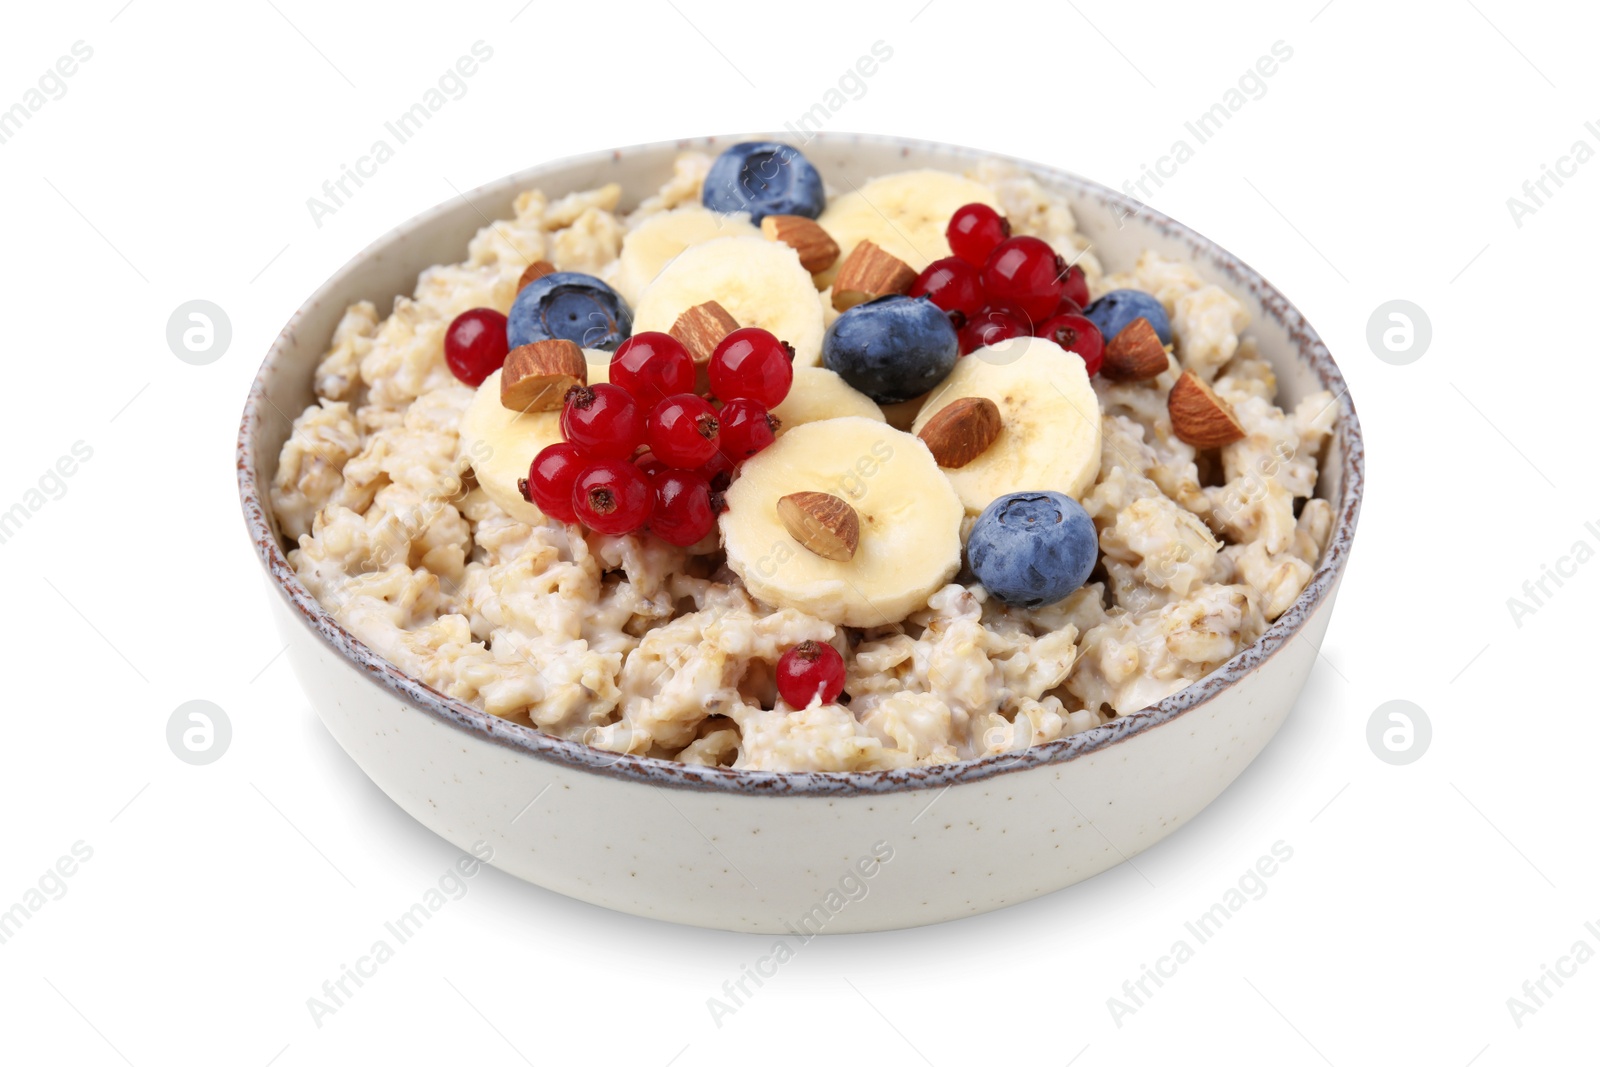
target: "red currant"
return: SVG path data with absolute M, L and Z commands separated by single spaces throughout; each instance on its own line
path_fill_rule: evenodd
M 692 358 L 680 342 L 668 334 L 650 331 L 636 334 L 621 343 L 611 358 L 609 381 L 627 390 L 647 409 L 667 396 L 694 390 L 695 370 Z
M 749 398 L 736 398 L 725 403 L 718 413 L 720 426 L 718 453 L 707 466 L 712 468 L 709 473 L 714 474 L 737 467 L 739 463 L 770 445 L 775 439 L 779 421 L 770 415 L 766 407 L 757 401 Z
M 947 226 L 946 233 L 947 241 L 955 255 L 977 268 L 981 268 L 994 248 L 1011 235 L 1010 223 L 991 207 L 980 203 L 971 203 L 956 209 Z
M 1053 341 L 1065 350 L 1078 354 L 1084 361 L 1088 373 L 1091 377 L 1098 372 L 1102 363 L 1104 342 L 1100 331 L 1091 320 L 1074 313 L 1061 313 L 1048 318 L 1036 328 L 1035 335 Z
M 669 470 L 651 478 L 654 494 L 654 502 L 649 521 L 650 531 L 667 542 L 682 547 L 693 545 L 715 530 L 716 518 L 711 499 L 712 493 L 708 479 L 700 472 L 684 470 Z
M 623 459 L 605 459 L 593 463 L 582 470 L 574 482 L 572 493 L 572 506 L 578 521 L 599 533 L 617 535 L 629 533 L 642 527 L 648 519 L 654 502 L 654 493 L 648 479 L 633 463 Z
M 563 522 L 577 522 L 573 509 L 572 494 L 574 482 L 588 461 L 581 449 L 571 443 L 559 442 L 544 447 L 532 461 L 527 478 L 519 480 L 518 488 L 523 497 L 547 515 Z
M 559 423 L 563 437 L 597 459 L 629 459 L 644 437 L 644 413 L 640 405 L 628 391 L 612 383 L 599 383 L 593 386 L 573 386 L 567 391 Z
M 669 465 L 656 457 L 653 452 L 646 451 L 635 457 L 634 462 L 647 477 L 652 479 L 658 474 L 670 469 Z
M 444 337 L 444 351 L 447 364 L 454 375 L 464 383 L 476 387 L 503 365 L 508 352 L 507 317 L 491 308 L 474 308 L 460 314 L 449 324 Z
M 708 365 L 709 382 L 714 395 L 725 402 L 744 397 L 757 401 L 769 408 L 781 403 L 789 391 L 793 377 L 793 349 L 765 330 L 753 326 L 730 332 L 715 348 Z
M 719 436 L 719 420 L 709 402 L 691 392 L 681 392 L 658 402 L 646 420 L 646 439 L 654 456 L 670 467 L 688 469 L 699 467 L 716 454 Z
M 792 709 L 806 708 L 817 698 L 823 704 L 834 704 L 843 690 L 846 675 L 843 657 L 831 644 L 806 640 L 784 652 L 779 659 L 776 671 L 776 682 L 779 694 Z
M 1004 340 L 1031 334 L 1029 322 L 1010 309 L 986 303 L 958 332 L 959 352 L 964 356 L 980 348 L 997 344 Z
M 953 256 L 934 261 L 918 277 L 909 291 L 910 296 L 927 295 L 935 305 L 945 310 L 958 330 L 979 309 L 984 299 L 977 268 L 963 259 Z
M 1070 300 L 1079 309 L 1088 305 L 1090 299 L 1087 280 L 1082 268 L 1074 264 L 1068 268 L 1062 279 L 1064 288 L 1063 297 L 1063 303 Z
M 1022 236 L 1007 239 L 994 248 L 981 271 L 982 286 L 990 298 L 1011 302 L 1035 322 L 1052 314 L 1060 302 L 1065 287 L 1063 277 L 1067 272 L 1066 264 L 1048 243 L 1036 237 Z

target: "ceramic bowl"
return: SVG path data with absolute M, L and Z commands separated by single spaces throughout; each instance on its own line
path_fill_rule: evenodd
M 658 188 L 683 148 L 715 151 L 743 137 L 659 143 L 582 156 L 525 170 L 438 206 L 390 232 L 346 265 L 297 311 L 268 353 L 248 396 L 238 441 L 237 468 L 243 509 L 293 668 L 327 728 L 363 771 L 411 816 L 461 848 L 491 849 L 494 866 L 548 889 L 628 913 L 722 929 L 784 933 L 868 931 L 927 924 L 991 910 L 1061 889 L 1114 866 L 1172 834 L 1222 792 L 1268 743 L 1294 704 L 1317 656 L 1352 542 L 1362 490 L 1363 450 L 1357 418 L 1342 377 L 1323 343 L 1295 307 L 1251 268 L 1203 236 L 1111 190 L 1047 166 L 1019 164 L 1068 198 L 1106 268 L 1126 268 L 1145 247 L 1183 258 L 1245 302 L 1260 352 L 1275 367 L 1285 407 L 1321 388 L 1337 395 L 1339 413 L 1317 488 L 1337 514 L 1329 545 L 1306 590 L 1259 640 L 1210 675 L 1158 704 L 1096 729 L 1017 753 L 945 765 L 869 773 L 772 773 L 705 768 L 607 753 L 495 718 L 410 678 L 347 632 L 302 586 L 289 564 L 266 495 L 292 417 L 312 402 L 312 374 L 346 305 L 368 299 L 383 309 L 412 289 L 423 267 L 462 259 L 469 239 L 489 219 L 506 217 L 518 192 L 537 186 L 553 197 L 618 181 L 627 207 Z M 803 146 L 832 188 L 847 189 L 875 176 L 916 167 L 960 170 L 991 153 L 893 137 L 823 134 Z

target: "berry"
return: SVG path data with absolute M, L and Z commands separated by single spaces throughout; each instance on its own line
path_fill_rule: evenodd
M 648 479 L 633 463 L 622 459 L 604 459 L 589 465 L 580 472 L 573 485 L 572 504 L 577 520 L 599 533 L 614 535 L 626 534 L 642 527 L 649 518 L 654 501 L 654 493 Z
M 458 315 L 447 328 L 444 339 L 444 351 L 447 364 L 454 375 L 465 384 L 476 387 L 503 365 L 509 349 L 507 338 L 507 317 L 490 308 L 473 308 Z
M 513 348 L 537 341 L 555 338 L 570 340 L 584 348 L 614 350 L 630 335 L 633 315 L 620 295 L 598 278 L 577 272 L 555 272 L 532 281 L 518 292 L 510 312 L 507 329 L 509 346 Z
M 955 255 L 976 268 L 981 268 L 995 247 L 1010 236 L 1011 230 L 1009 222 L 991 207 L 980 203 L 971 203 L 957 208 L 946 227 L 946 238 Z
M 1108 342 L 1136 318 L 1143 317 L 1148 321 L 1164 345 L 1172 343 L 1171 327 L 1163 306 L 1154 296 L 1138 290 L 1122 289 L 1109 292 L 1085 307 L 1083 314 L 1099 328 L 1104 339 Z
M 1035 331 L 1036 336 L 1051 340 L 1066 350 L 1078 354 L 1084 361 L 1088 373 L 1091 377 L 1099 371 L 1102 363 L 1104 342 L 1099 329 L 1088 319 L 1079 314 L 1071 313 L 1061 313 L 1043 321 Z
M 842 692 L 846 675 L 843 657 L 832 645 L 807 639 L 787 650 L 780 656 L 776 670 L 776 682 L 779 695 L 793 709 L 805 708 L 818 698 L 822 704 L 833 704 Z
M 1082 268 L 1075 264 L 1070 266 L 1062 279 L 1063 283 L 1063 303 L 1070 300 L 1079 310 L 1090 302 L 1087 280 Z
M 1062 493 L 1043 491 L 1004 494 L 988 505 L 973 525 L 967 547 L 969 566 L 991 595 L 1005 603 L 1030 609 L 1059 601 L 1084 585 L 1098 559 L 1098 542 L 1094 524 L 1081 505 Z
M 646 451 L 636 456 L 633 462 L 648 478 L 653 478 L 658 474 L 671 469 L 668 464 L 660 460 L 651 451 Z
M 704 471 L 709 477 L 728 472 L 742 461 L 764 449 L 774 441 L 779 421 L 770 415 L 766 407 L 753 399 L 737 398 L 724 404 L 719 413 L 720 432 L 717 455 L 708 462 Z
M 719 438 L 719 421 L 714 410 L 706 400 L 690 392 L 682 392 L 661 400 L 646 419 L 646 440 L 655 458 L 669 467 L 688 469 L 699 467 L 716 454 Z
M 731 146 L 714 160 L 703 183 L 702 202 L 704 207 L 721 213 L 748 212 L 756 225 L 769 214 L 797 215 L 815 220 L 825 205 L 823 182 L 815 167 L 794 147 L 778 142 L 745 142 Z
M 629 391 L 644 407 L 649 408 L 665 397 L 694 390 L 695 372 L 692 358 L 678 340 L 665 333 L 649 331 L 633 335 L 619 345 L 610 361 L 609 381 Z
M 577 478 L 588 462 L 581 449 L 569 442 L 559 442 L 544 447 L 532 461 L 527 479 L 519 480 L 518 487 L 523 497 L 547 515 L 563 522 L 577 522 L 573 507 L 573 487 Z
M 597 459 L 629 459 L 644 439 L 644 411 L 633 396 L 620 386 L 608 383 L 599 383 L 593 386 L 572 386 L 566 393 L 559 423 L 564 438 Z
M 849 308 L 829 327 L 823 342 L 823 365 L 880 404 L 895 404 L 921 395 L 940 383 L 954 367 L 959 354 L 956 330 L 943 310 L 928 297 L 889 295 Z
M 909 291 L 910 296 L 926 296 L 936 305 L 944 310 L 958 329 L 977 311 L 984 301 L 978 270 L 973 265 L 958 257 L 953 256 L 934 261 L 918 277 Z
M 793 349 L 767 331 L 756 327 L 746 327 L 727 334 L 714 350 L 708 365 L 708 376 L 712 393 L 723 402 L 743 397 L 755 400 L 769 408 L 777 406 L 787 395 L 793 380 Z
M 1011 303 L 1036 322 L 1052 314 L 1059 304 L 1065 287 L 1063 279 L 1069 268 L 1049 244 L 1036 237 L 1020 236 L 1006 239 L 994 248 L 981 270 L 981 281 L 985 292 L 990 298 Z
M 655 498 L 649 521 L 650 531 L 667 542 L 682 547 L 693 545 L 715 530 L 716 516 L 712 502 L 712 492 L 707 476 L 695 471 L 669 470 L 650 478 Z
M 980 348 L 996 345 L 1007 339 L 1031 334 L 1028 321 L 1013 311 L 1001 306 L 986 304 L 959 332 L 959 354 L 965 356 Z

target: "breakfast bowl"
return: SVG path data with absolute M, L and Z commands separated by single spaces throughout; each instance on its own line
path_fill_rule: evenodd
M 401 225 L 354 258 L 300 307 L 270 349 L 248 395 L 238 440 L 237 473 L 246 524 L 272 591 L 268 598 L 294 672 L 327 729 L 360 768 L 403 810 L 448 841 L 533 884 L 618 911 L 704 927 L 802 936 L 911 927 L 981 913 L 1062 889 L 1123 862 L 1171 834 L 1213 801 L 1267 745 L 1294 705 L 1316 659 L 1351 546 L 1362 493 L 1363 449 L 1353 402 L 1326 347 L 1295 307 L 1255 271 L 1198 233 L 1107 188 L 1052 168 L 954 146 L 884 136 L 823 133 L 806 138 L 801 149 L 830 190 L 857 191 L 878 176 L 911 170 L 955 173 L 996 166 L 1071 206 L 1079 252 L 1112 270 L 1132 271 L 1143 254 L 1187 264 L 1188 292 L 1226 290 L 1243 328 L 1239 347 L 1264 391 L 1317 431 L 1305 495 L 1287 521 L 1310 510 L 1323 519 L 1299 569 L 1299 578 L 1245 644 L 1200 676 L 1124 687 L 1122 702 L 1049 740 L 1026 736 L 1021 716 L 983 756 L 929 758 L 881 769 L 797 769 L 753 760 L 734 766 L 634 752 L 612 732 L 603 747 L 494 713 L 398 666 L 339 618 L 338 606 L 314 594 L 289 554 L 295 542 L 272 495 L 281 455 L 303 412 L 317 404 L 331 346 L 348 346 L 346 310 L 363 302 L 385 309 L 412 291 L 426 267 L 457 262 L 472 239 L 516 211 L 531 188 L 550 200 L 616 184 L 620 213 L 672 183 L 686 152 L 712 156 L 747 138 L 706 138 L 622 148 L 531 168 L 459 196 Z M 1102 643 L 1092 650 L 1101 664 L 1139 652 Z M 1253 476 L 1271 488 L 1277 465 Z

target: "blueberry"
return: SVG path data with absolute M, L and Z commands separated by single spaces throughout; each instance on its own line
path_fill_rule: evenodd
M 1089 304 L 1083 312 L 1100 330 L 1105 341 L 1109 342 L 1134 319 L 1142 317 L 1148 321 L 1164 345 L 1172 343 L 1171 327 L 1167 316 L 1160 302 L 1148 293 L 1131 289 L 1122 289 L 1109 292 Z
M 1008 493 L 994 500 L 975 521 L 967 546 L 969 565 L 991 595 L 1003 602 L 1028 609 L 1060 601 L 1082 586 L 1094 568 L 1098 554 L 1098 541 L 1093 522 L 1080 504 L 1060 492 L 1040 491 Z
M 823 341 L 823 363 L 853 387 L 881 404 L 892 404 L 918 397 L 942 381 L 954 367 L 959 356 L 958 336 L 947 315 L 927 297 L 889 295 L 849 308 L 829 328 Z
M 584 348 L 613 350 L 632 333 L 632 313 L 618 293 L 598 278 L 577 272 L 554 272 L 529 283 L 518 293 L 508 317 L 507 337 L 510 348 L 554 338 L 569 340 Z
M 814 219 L 822 212 L 825 202 L 822 179 L 813 165 L 794 147 L 778 142 L 744 142 L 730 147 L 713 162 L 703 183 L 702 202 L 706 208 L 719 212 L 748 212 L 756 225 L 768 214 L 796 215 Z

